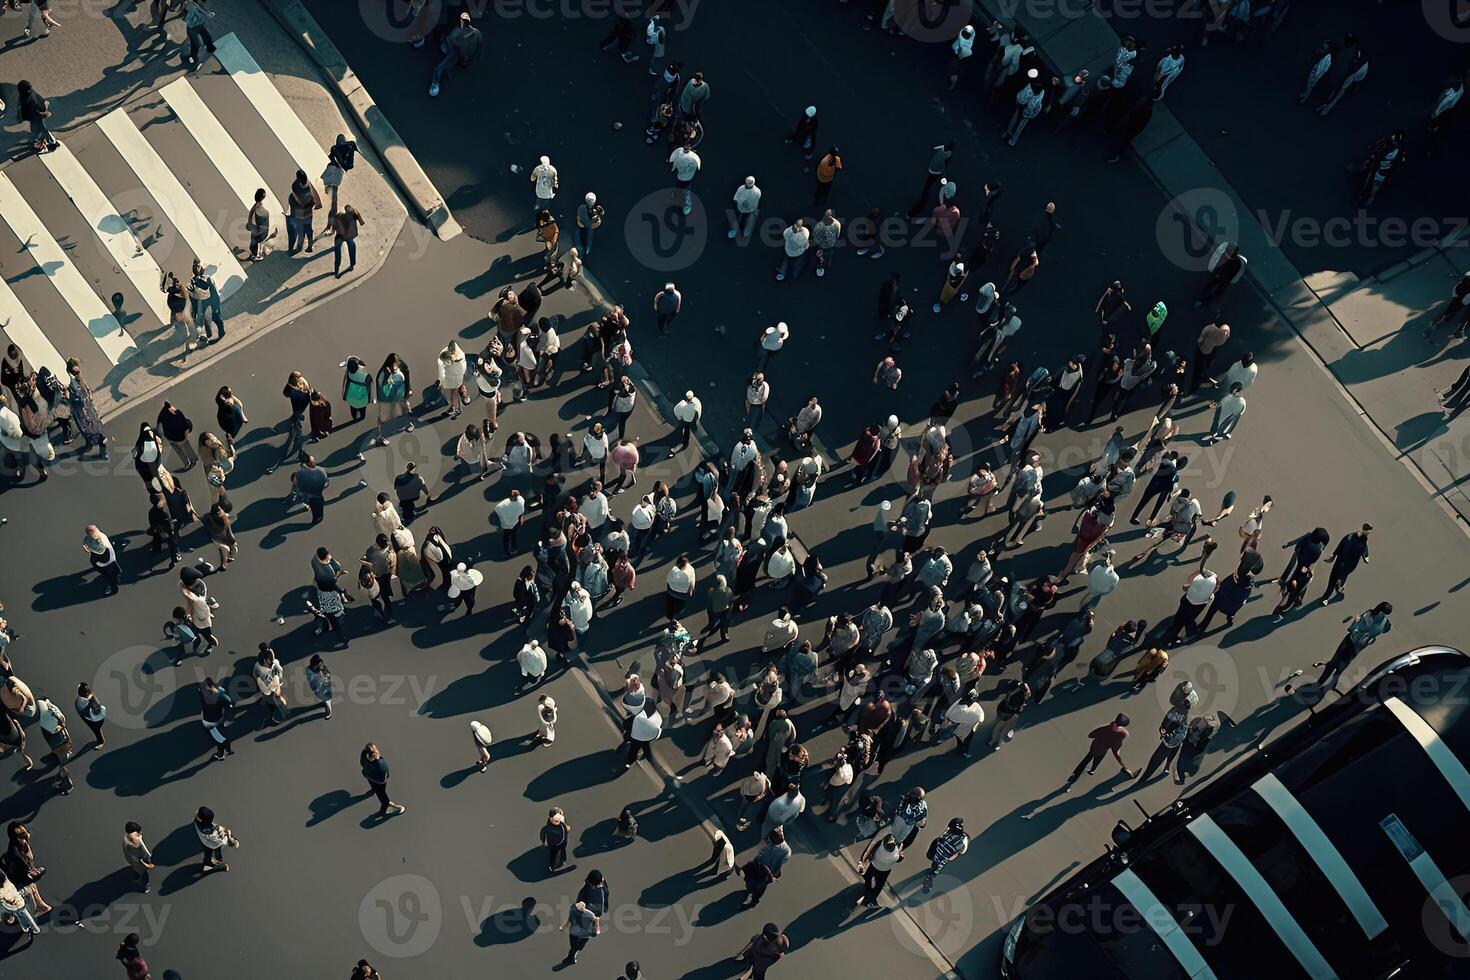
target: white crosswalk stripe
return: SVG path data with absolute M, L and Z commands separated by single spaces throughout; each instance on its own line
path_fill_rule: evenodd
M 106 357 L 115 365 L 137 346 L 102 301 L 7 176 L 0 172 L 0 215 L 23 244 L 35 266 L 44 273 L 68 305 L 84 323 Z
M 59 378 L 65 378 L 65 359 L 53 345 L 10 288 L 4 277 L 0 275 L 0 326 L 11 341 L 20 347 L 33 368 L 47 367 Z
M 171 318 L 161 286 L 161 253 L 140 241 L 133 221 L 151 222 L 178 247 L 172 259 L 199 257 L 226 303 L 248 278 L 229 235 L 238 234 L 257 189 L 266 189 L 265 205 L 273 216 L 283 215 L 283 206 L 267 180 L 283 183 L 281 151 L 258 136 L 262 122 L 285 150 L 285 158 L 316 180 L 327 163 L 326 143 L 311 133 L 239 38 L 232 33 L 216 42 L 216 57 L 230 81 L 181 76 L 158 90 L 169 114 L 134 118 L 120 107 L 100 118 L 92 130 L 35 159 L 23 158 L 0 174 L 0 234 L 12 233 L 22 247 L 0 251 L 0 339 L 17 343 L 31 363 L 64 377 L 65 357 L 74 354 L 86 362 L 104 357 L 115 366 L 139 346 L 136 338 L 163 336 L 165 351 L 184 339 L 165 330 Z M 105 298 L 117 293 L 134 296 L 122 324 Z M 178 140 L 183 132 L 201 151 L 197 155 Z M 143 134 L 139 127 L 175 127 Z M 188 265 L 170 270 L 185 275 Z
M 265 204 L 273 215 L 282 213 L 281 204 L 270 191 L 265 181 L 234 140 L 192 87 L 188 79 L 182 78 L 162 88 L 161 93 L 171 109 L 235 192 L 245 210 L 249 210 L 254 204 L 254 195 L 257 189 L 266 189 Z
M 164 294 L 158 288 L 161 272 L 155 260 L 141 245 L 127 223 L 64 143 L 58 149 L 40 157 L 43 163 L 89 225 L 112 259 L 142 296 L 157 319 L 150 326 L 155 328 L 168 322 L 169 315 Z
M 300 169 L 315 183 L 327 163 L 326 151 L 296 115 L 253 57 L 232 32 L 216 42 L 216 57 L 271 129 Z
M 246 274 L 230 248 L 156 151 L 123 110 L 118 109 L 101 118 L 97 124 L 148 191 L 159 204 L 168 220 L 207 268 L 213 270 L 221 297 L 226 299 L 244 283 Z

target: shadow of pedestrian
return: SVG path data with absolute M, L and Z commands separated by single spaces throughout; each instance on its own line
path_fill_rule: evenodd
M 304 826 L 311 827 L 321 823 L 342 812 L 353 804 L 371 796 L 371 792 L 366 792 L 355 796 L 346 790 L 336 789 L 321 795 L 311 801 L 309 805 L 312 815 Z
M 63 904 L 79 915 L 91 918 L 99 915 L 113 903 L 128 894 L 142 891 L 130 867 L 122 867 L 101 878 L 83 885 L 66 898 Z
M 537 932 L 541 924 L 540 918 L 535 913 L 536 899 L 528 897 L 517 907 L 506 908 L 488 917 L 481 923 L 479 932 L 474 938 L 475 945 L 482 948 L 519 942 L 532 936 Z
M 527 851 L 509 861 L 505 867 L 519 880 L 526 883 L 537 883 L 566 875 L 577 867 L 576 863 L 566 864 L 554 871 L 547 867 L 547 849 L 539 843 Z
M 535 801 L 549 801 L 565 793 L 567 788 L 573 786 L 583 790 L 614 781 L 625 772 L 622 763 L 622 754 L 617 747 L 611 747 L 556 764 L 531 779 L 524 791 L 525 798 Z

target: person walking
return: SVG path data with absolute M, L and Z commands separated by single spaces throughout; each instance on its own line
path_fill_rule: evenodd
M 201 705 L 201 723 L 217 747 L 213 756 L 214 761 L 220 761 L 233 754 L 231 743 L 223 728 L 225 710 L 233 706 L 233 700 L 214 678 L 206 677 L 199 685 Z
M 1360 564 L 1366 564 L 1370 562 L 1368 540 L 1373 527 L 1370 523 L 1364 523 L 1358 531 L 1349 534 L 1340 539 L 1334 550 L 1329 556 L 1332 562 L 1326 589 L 1320 601 L 1321 605 L 1326 606 L 1335 598 L 1343 596 L 1348 578 Z
M 193 824 L 202 849 L 203 859 L 200 870 L 206 872 L 217 870 L 225 872 L 230 870 L 229 865 L 223 861 L 223 852 L 226 847 L 237 848 L 241 845 L 238 839 L 229 828 L 216 822 L 215 812 L 207 806 L 200 806 L 196 813 Z
M 657 330 L 661 336 L 667 336 L 669 327 L 682 309 L 682 295 L 673 282 L 669 282 L 653 297 L 652 306 L 655 317 Z
M 691 214 L 693 204 L 692 182 L 702 166 L 701 158 L 694 150 L 692 144 L 686 140 L 672 151 L 668 159 L 669 167 L 674 176 L 676 199 L 682 198 L 681 208 L 685 215 Z
M 858 860 L 857 869 L 862 878 L 863 887 L 855 904 L 871 909 L 879 908 L 878 898 L 897 863 L 903 859 L 903 850 L 893 831 L 871 840 Z
M 925 178 L 920 193 L 906 213 L 911 221 L 918 220 L 920 215 L 927 213 L 929 196 L 943 177 L 949 162 L 953 157 L 956 144 L 951 140 L 932 148 Z
M 577 247 L 580 255 L 584 260 L 590 258 L 595 233 L 601 226 L 605 217 L 605 207 L 598 203 L 597 195 L 589 191 L 584 198 L 584 202 L 578 206 L 575 223 Z
M 1185 700 L 1171 705 L 1161 721 L 1159 728 L 1160 741 L 1136 780 L 1135 786 L 1141 786 L 1150 780 L 1162 768 L 1161 775 L 1168 773 L 1184 742 L 1188 732 L 1190 701 Z
M 1390 602 L 1381 602 L 1353 618 L 1349 623 L 1347 632 L 1330 659 L 1315 662 L 1313 666 L 1324 668 L 1315 686 L 1324 692 L 1330 687 L 1335 687 L 1336 681 L 1359 654 L 1392 628 L 1390 617 L 1394 608 Z M 1288 684 L 1284 690 L 1287 695 L 1294 693 L 1294 685 Z
M 252 672 L 260 702 L 264 705 L 269 713 L 266 722 L 268 726 L 274 726 L 285 720 L 287 703 L 283 690 L 284 671 L 272 648 L 266 642 L 261 642 Z
M 387 785 L 389 774 L 388 762 L 376 744 L 369 741 L 360 754 L 360 766 L 362 774 L 369 785 L 369 792 L 377 797 L 380 807 L 377 815 L 381 817 L 403 813 L 406 809 L 405 805 L 392 801 L 388 794 Z
M 601 918 L 591 910 L 586 902 L 577 900 L 569 911 L 567 919 L 560 930 L 568 932 L 570 948 L 563 965 L 575 964 L 578 960 L 581 952 L 593 938 L 600 934 L 601 926 Z
M 355 269 L 357 254 L 357 245 L 356 240 L 359 230 L 366 222 L 354 206 L 349 204 L 339 211 L 335 211 L 329 216 L 328 227 L 333 234 L 334 276 L 339 279 L 344 273 L 341 267 L 342 253 L 345 246 L 349 262 L 346 272 L 349 273 Z
M 35 90 L 31 82 L 23 79 L 17 83 L 17 108 L 20 120 L 29 125 L 32 150 L 38 154 L 55 150 L 61 145 L 50 131 L 48 120 L 53 116 L 48 100 Z M 33 4 L 31 11 L 32 16 L 42 7 Z M 49 15 L 49 7 L 44 15 L 43 19 Z M 29 29 L 25 32 L 29 35 Z
M 1204 440 L 1205 445 L 1210 445 L 1218 441 L 1230 439 L 1247 406 L 1247 402 L 1242 395 L 1244 388 L 1240 382 L 1235 382 L 1230 385 L 1229 393 L 1210 405 L 1216 410 L 1209 433 Z
M 651 743 L 660 736 L 664 722 L 658 711 L 658 704 L 652 700 L 647 700 L 640 713 L 633 715 L 624 723 L 627 754 L 623 769 L 630 769 L 641 757 L 651 751 Z
M 749 964 L 749 970 L 742 975 L 740 980 L 765 980 L 769 968 L 782 959 L 790 949 L 790 940 L 775 923 L 766 923 L 761 933 L 751 938 L 745 950 L 737 959 Z
M 122 842 L 123 855 L 127 864 L 134 874 L 136 884 L 140 886 L 143 893 L 148 894 L 151 888 L 150 873 L 155 867 L 153 856 L 143 837 L 143 828 L 138 822 L 128 821 L 125 825 L 125 830 Z
M 735 209 L 732 215 L 731 227 L 727 232 L 727 239 L 744 241 L 749 238 L 754 230 L 759 211 L 760 201 L 762 194 L 754 176 L 747 176 L 734 193 L 733 198 Z
M 1132 779 L 1138 774 L 1129 770 L 1121 755 L 1121 749 L 1128 736 L 1128 727 L 1130 720 L 1126 714 L 1119 713 L 1113 721 L 1090 732 L 1088 736 L 1091 741 L 1088 749 L 1066 780 L 1064 791 L 1069 793 L 1085 768 L 1089 775 L 1095 774 L 1098 766 L 1106 755 L 1111 754 L 1118 763 L 1123 774 Z
M 549 809 L 547 820 L 539 831 L 539 839 L 546 851 L 547 871 L 554 874 L 566 863 L 570 829 L 561 806 L 554 806 Z
M 94 524 L 87 524 L 82 541 L 82 548 L 88 556 L 90 565 L 106 583 L 104 595 L 109 596 L 116 594 L 119 590 L 121 574 L 115 551 L 108 537 Z
M 332 719 L 333 676 L 320 654 L 313 654 L 307 669 L 307 680 L 313 695 L 324 708 L 324 719 Z
M 963 818 L 955 817 L 950 820 L 947 829 L 930 843 L 926 856 L 931 862 L 930 868 L 925 871 L 922 888 L 923 894 L 929 894 L 932 890 L 937 876 L 948 863 L 966 853 L 968 849 L 969 839 L 965 831 Z
M 775 274 L 776 281 L 783 281 L 789 276 L 794 279 L 799 277 L 804 268 L 811 243 L 811 231 L 806 227 L 805 218 L 797 217 L 783 232 L 783 253 Z
M 479 52 L 483 43 L 482 33 L 471 22 L 471 15 L 466 9 L 460 12 L 457 26 L 448 32 L 441 44 L 441 50 L 445 56 L 434 66 L 428 91 L 429 97 L 438 97 L 442 85 L 456 67 L 467 68 Z
M 106 739 L 103 733 L 103 728 L 107 713 L 107 709 L 87 683 L 83 682 L 78 684 L 75 706 L 78 715 L 92 732 L 95 747 L 101 750 L 106 744 Z

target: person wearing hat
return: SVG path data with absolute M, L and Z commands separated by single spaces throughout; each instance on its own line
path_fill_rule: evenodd
M 819 161 L 816 170 L 816 185 L 813 206 L 820 206 L 824 205 L 830 193 L 838 171 L 844 169 L 839 148 L 833 144 Z
M 476 588 L 483 582 L 483 574 L 477 569 L 467 568 L 466 563 L 460 562 L 450 574 L 450 585 L 446 595 L 452 600 L 450 612 L 463 603 L 466 609 L 466 616 L 472 614 L 474 610 Z
M 653 298 L 652 306 L 656 316 L 656 325 L 660 336 L 667 336 L 669 327 L 682 308 L 682 295 L 677 289 L 673 282 L 667 282 L 661 291 L 657 292 Z
M 472 25 L 469 11 L 461 11 L 457 27 L 449 32 L 441 46 L 445 57 L 434 67 L 429 92 L 430 97 L 437 97 L 444 82 L 454 67 L 466 67 L 479 52 L 482 45 L 483 37 L 480 31 Z
M 755 176 L 747 176 L 734 193 L 733 199 L 736 209 L 734 226 L 726 232 L 729 239 L 747 238 L 754 228 L 762 192 L 757 185 Z
M 958 83 L 961 68 L 964 62 L 973 55 L 973 48 L 976 36 L 976 30 L 973 25 L 965 24 L 951 44 L 952 56 L 949 67 L 949 87 L 952 91 Z
M 796 144 L 803 154 L 803 159 L 810 160 L 815 152 L 816 142 L 815 138 L 819 127 L 817 108 L 813 106 L 807 106 L 797 120 L 792 131 L 785 138 L 785 142 Z
M 756 367 L 756 372 L 763 372 L 768 369 L 770 363 L 783 348 L 789 337 L 790 332 L 786 322 L 780 321 L 773 326 L 765 327 L 759 339 L 758 359 Z
M 749 964 L 750 968 L 748 972 L 742 975 L 742 980 L 764 980 L 770 967 L 784 957 L 790 948 L 790 940 L 775 923 L 766 923 L 761 933 L 753 937 L 740 958 Z
M 923 883 L 923 893 L 927 894 L 932 890 L 935 879 L 944 866 L 952 860 L 964 854 L 968 848 L 968 837 L 965 832 L 963 818 L 957 817 L 950 821 L 946 830 L 931 842 L 926 855 L 931 862 L 931 867 L 925 871 Z
M 591 191 L 585 195 L 584 203 L 578 206 L 576 218 L 576 235 L 579 254 L 584 258 L 589 258 L 596 230 L 600 227 L 605 215 L 605 208 L 598 203 L 597 195 Z
M 684 397 L 674 407 L 674 414 L 679 425 L 680 442 L 678 446 L 670 449 L 669 455 L 673 456 L 689 446 L 692 438 L 692 434 L 702 414 L 702 403 L 695 395 L 693 390 L 685 391 Z
M 1015 101 L 1017 106 L 1003 135 L 1010 146 L 1015 146 L 1021 133 L 1029 122 L 1041 114 L 1046 100 L 1046 92 L 1037 68 L 1032 68 L 1027 71 L 1027 82 L 1016 95 Z
M 1360 563 L 1366 564 L 1370 561 L 1368 539 L 1374 527 L 1369 523 L 1364 523 L 1359 531 L 1347 534 L 1340 540 L 1331 554 L 1332 564 L 1326 589 L 1320 601 L 1323 606 L 1329 605 L 1333 598 L 1342 598 L 1348 577 L 1355 571 Z

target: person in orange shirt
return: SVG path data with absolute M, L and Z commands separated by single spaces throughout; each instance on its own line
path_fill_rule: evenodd
M 843 168 L 842 160 L 837 146 L 833 145 L 820 160 L 816 169 L 816 186 L 813 204 L 819 206 L 823 205 L 830 194 L 837 172 Z

